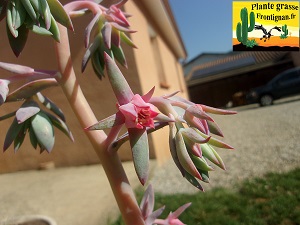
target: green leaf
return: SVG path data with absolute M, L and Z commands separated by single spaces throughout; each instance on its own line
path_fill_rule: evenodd
M 196 178 L 187 172 L 185 170 L 185 174 L 184 176 L 186 179 L 187 180 L 194 186 L 199 189 L 199 190 L 204 191 L 203 187 L 202 187 Z
M 126 104 L 130 102 L 134 95 L 131 89 L 123 75 L 120 70 L 117 66 L 114 61 L 108 54 L 104 53 L 105 62 L 107 70 L 107 72 L 111 85 L 120 105 Z
M 51 25 L 49 29 L 49 30 L 52 34 L 54 39 L 58 42 L 60 42 L 60 32 L 57 24 L 53 16 L 51 16 Z
M 190 155 L 190 156 L 193 162 L 197 169 L 200 169 L 206 171 L 213 171 L 214 169 L 209 165 L 208 164 L 205 159 L 204 157 L 198 157 L 191 154 Z
M 72 142 L 74 142 L 74 139 L 72 134 L 65 122 L 59 118 L 55 117 L 55 116 L 47 112 L 43 111 L 49 118 L 54 126 L 56 127 L 69 137 Z
M 38 99 L 43 105 L 54 113 L 58 116 L 59 116 L 59 118 L 65 122 L 65 117 L 61 109 L 57 106 L 48 98 L 44 96 L 39 92 L 37 94 Z
M 21 130 L 24 125 L 25 124 L 18 124 L 17 119 L 15 118 L 12 123 L 6 135 L 4 143 L 3 150 L 6 151 L 15 139 Z
M 0 22 L 4 17 L 5 19 L 6 13 L 6 12 L 8 1 L 6 0 L 0 0 Z
M 85 69 L 90 58 L 93 57 L 94 54 L 97 50 L 100 45 L 101 39 L 99 36 L 100 35 L 97 35 L 94 40 L 94 41 L 89 47 L 86 51 L 83 57 L 81 68 L 81 70 L 83 73 Z
M 7 12 L 6 19 L 7 23 L 7 27 L 8 27 L 10 32 L 14 38 L 18 37 L 18 30 L 14 27 L 13 22 L 13 6 L 12 2 L 10 2 L 8 3 Z
M 13 51 L 17 58 L 19 56 L 25 46 L 27 40 L 28 34 L 28 30 L 25 24 L 24 24 L 20 26 L 18 30 L 18 37 L 15 38 L 11 33 L 9 30 L 8 25 L 7 26 L 7 34 L 9 41 L 11 47 Z
M 40 17 L 39 24 L 40 25 L 35 25 L 35 24 L 30 27 L 31 30 L 35 33 L 40 35 L 51 36 L 53 35 L 51 31 L 46 29 L 46 26 L 43 20 Z
M 91 60 L 93 69 L 94 69 L 94 71 L 99 79 L 102 80 L 102 76 L 103 77 L 105 76 L 104 71 L 104 66 L 102 61 L 101 63 L 101 59 L 100 54 L 102 54 L 98 51 L 97 51 L 93 53 Z
M 28 121 L 26 121 L 22 127 L 22 128 L 18 134 L 14 141 L 14 148 L 15 154 L 19 148 L 20 148 L 23 142 L 26 135 L 27 130 L 29 127 L 30 126 L 30 122 Z
M 101 130 L 114 127 L 115 126 L 120 125 L 124 123 L 124 117 L 121 112 L 117 112 L 117 113 L 110 116 L 102 120 L 91 126 L 86 128 L 86 130 Z
M 127 44 L 128 45 L 134 48 L 138 48 L 136 46 L 132 41 L 124 32 L 120 32 L 120 36 L 121 40 Z
M 126 60 L 125 55 L 122 48 L 120 47 L 122 46 L 118 47 L 113 44 L 111 45 L 111 49 L 113 52 L 113 54 L 115 58 L 120 64 L 126 68 L 127 68 L 127 64 Z
M 179 161 L 183 168 L 190 174 L 199 179 L 202 179 L 194 164 L 189 155 L 185 145 L 184 140 L 181 133 L 179 132 L 178 131 L 175 137 L 176 149 L 176 150 Z
M 143 129 L 129 128 L 128 131 L 130 139 L 130 144 L 132 149 L 132 153 L 134 165 L 136 172 L 141 183 L 143 186 L 146 182 L 148 177 L 149 165 L 149 150 L 148 139 L 146 129 Z
M 36 136 L 32 128 L 30 126 L 29 130 L 29 134 L 30 140 L 31 145 L 36 149 L 38 145 L 38 141 Z
M 41 149 L 45 149 L 49 154 L 52 150 L 55 142 L 54 131 L 51 120 L 49 118 L 44 112 L 40 111 L 39 113 L 32 117 L 31 118 L 31 126 L 36 137 L 39 145 L 41 146 Z
M 64 9 L 61 3 L 57 0 L 47 0 L 47 4 L 48 3 L 52 16 L 56 19 L 55 20 L 64 26 L 71 30 L 73 30 L 73 26 L 70 18 L 66 11 Z
M 33 21 L 37 21 L 38 20 L 38 16 L 35 11 L 30 1 L 31 0 L 20 0 L 22 3 L 29 16 L 30 16 Z

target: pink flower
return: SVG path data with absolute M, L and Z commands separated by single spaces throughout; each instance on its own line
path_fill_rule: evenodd
M 168 225 L 185 225 L 185 224 L 181 222 L 178 218 L 191 204 L 192 203 L 188 203 L 180 207 L 173 213 L 171 212 L 165 220 L 160 219 L 156 219 L 155 222 L 155 224 Z
M 120 112 L 124 115 L 125 119 L 125 124 L 127 128 L 135 128 L 142 129 L 146 127 L 149 127 L 154 128 L 154 122 L 153 118 L 154 118 L 160 113 L 158 113 L 154 111 L 154 107 L 152 104 L 148 103 L 145 102 L 140 95 L 136 94 L 129 103 L 119 106 L 119 108 Z

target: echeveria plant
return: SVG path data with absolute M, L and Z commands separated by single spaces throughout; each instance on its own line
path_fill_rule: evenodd
M 213 108 L 205 105 L 195 104 L 172 93 L 164 96 L 154 97 L 155 87 L 144 95 L 134 94 L 115 62 L 127 67 L 126 59 L 120 43 L 123 42 L 132 47 L 136 47 L 127 34 L 133 32 L 127 19 L 130 15 L 119 9 L 127 2 L 124 0 L 107 8 L 98 3 L 88 0 L 82 0 L 71 2 L 63 7 L 58 0 L 0 0 L 0 20 L 6 18 L 7 33 L 11 48 L 17 57 L 25 46 L 29 30 L 44 35 L 51 35 L 55 40 L 55 46 L 59 71 L 51 71 L 37 70 L 26 66 L 0 62 L 0 68 L 12 72 L 13 76 L 0 80 L 0 105 L 14 101 L 23 101 L 19 109 L 0 117 L 0 121 L 14 116 L 14 118 L 6 136 L 3 149 L 7 150 L 13 143 L 15 152 L 20 148 L 27 133 L 33 147 L 50 153 L 54 147 L 55 138 L 53 126 L 57 127 L 73 141 L 73 136 L 67 125 L 63 112 L 49 99 L 40 93 L 43 89 L 59 85 L 62 89 L 81 125 L 93 146 L 101 161 L 110 183 L 125 223 L 139 225 L 146 224 L 183 225 L 178 217 L 191 203 L 185 204 L 165 219 L 158 219 L 165 207 L 154 211 L 154 193 L 151 184 L 146 191 L 139 207 L 118 156 L 117 151 L 125 141 L 129 140 L 131 146 L 134 166 L 138 177 L 143 186 L 146 182 L 148 177 L 149 161 L 149 148 L 147 135 L 165 126 L 169 126 L 169 140 L 170 152 L 175 163 L 184 178 L 197 188 L 203 190 L 199 181 L 209 182 L 209 172 L 214 170 L 210 162 L 225 170 L 224 162 L 213 147 L 232 149 L 231 146 L 215 138 L 211 134 L 223 136 L 222 132 L 209 114 L 235 114 L 235 112 Z M 91 61 L 95 73 L 101 80 L 106 73 L 117 100 L 117 109 L 115 114 L 99 121 L 96 118 L 77 83 L 76 77 L 70 61 L 70 53 L 67 29 L 73 30 L 71 18 L 82 16 L 90 12 L 94 15 L 86 28 L 84 44 L 87 49 L 82 59 L 82 72 L 86 67 L 87 63 Z M 9 85 L 17 81 L 23 81 L 23 85 L 13 91 L 9 91 Z M 123 124 L 128 132 L 119 135 Z M 91 44 L 90 38 L 93 28 L 96 32 Z M 108 135 L 104 133 L 103 129 L 110 129 Z

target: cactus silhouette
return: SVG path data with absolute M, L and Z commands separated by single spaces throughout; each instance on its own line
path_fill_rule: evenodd
M 242 43 L 244 45 L 246 45 L 248 38 L 248 32 L 250 32 L 254 29 L 255 25 L 255 17 L 254 12 L 251 12 L 250 15 L 250 24 L 248 28 L 248 12 L 246 7 L 242 9 L 241 10 L 240 14 L 241 20 L 241 22 L 238 22 L 236 29 L 236 34 L 238 41 Z
M 288 31 L 286 23 L 283 27 L 282 25 L 282 30 L 284 33 L 285 34 L 281 34 L 281 38 L 283 39 L 288 37 Z

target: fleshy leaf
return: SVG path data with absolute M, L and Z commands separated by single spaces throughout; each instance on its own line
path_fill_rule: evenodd
M 169 123 L 169 127 L 170 131 L 169 132 L 169 143 L 171 155 L 176 165 L 180 172 L 181 172 L 182 176 L 184 176 L 185 171 L 180 163 L 177 155 L 176 148 L 175 137 L 177 133 L 177 130 L 174 122 L 170 122 L 172 123 Z
M 200 174 L 202 178 L 202 181 L 208 183 L 210 182 L 209 175 L 209 171 L 203 170 L 197 168 L 197 169 Z
M 3 151 L 6 151 L 15 139 L 21 130 L 24 125 L 25 124 L 18 124 L 17 119 L 15 118 L 12 123 L 6 135 L 5 141 L 4 142 Z
M 182 130 L 181 128 L 179 132 L 181 132 L 183 136 L 187 138 L 196 143 L 205 143 L 209 141 L 211 137 L 209 136 L 206 138 L 204 138 L 197 132 L 192 128 L 183 128 Z
M 8 1 L 6 0 L 0 0 L 0 22 L 4 17 L 5 19 L 7 6 Z
M 187 172 L 185 171 L 184 177 L 194 186 L 198 189 L 202 191 L 204 191 L 203 187 L 202 187 L 196 178 Z
M 30 100 L 23 103 L 19 110 L 17 110 L 16 114 L 16 118 L 19 124 L 22 123 L 39 112 L 40 110 L 39 106 L 38 105 L 35 101 Z
M 124 32 L 120 32 L 120 36 L 121 40 L 127 44 L 128 45 L 134 48 L 138 48 L 137 47 L 132 41 Z
M 86 49 L 89 44 L 90 35 L 92 30 L 95 25 L 96 22 L 98 21 L 101 14 L 102 13 L 97 13 L 92 20 L 88 25 L 85 30 L 85 47 Z M 95 38 L 94 42 L 97 41 Z
M 98 48 L 100 46 L 100 42 L 101 40 L 100 36 L 96 36 L 93 43 L 92 43 L 86 51 L 83 57 L 81 68 L 82 73 L 85 69 L 89 60 Z
M 117 125 L 120 125 L 124 123 L 124 117 L 122 113 L 121 112 L 117 112 L 117 113 L 110 116 L 89 127 L 85 128 L 85 130 L 102 130 L 107 128 L 111 128 Z
M 110 23 L 105 23 L 105 24 L 102 29 L 103 30 L 101 30 L 104 42 L 106 47 L 109 49 L 111 48 L 111 37 L 112 27 Z
M 203 111 L 199 109 L 200 108 L 196 105 L 191 105 L 193 106 L 189 106 L 186 110 L 186 113 L 189 113 L 198 118 L 207 120 L 214 121 L 210 116 Z
M 211 136 L 209 136 L 201 132 L 196 130 L 199 134 L 205 138 L 211 137 L 210 138 L 208 142 L 210 144 L 217 147 L 222 148 L 230 149 L 234 149 L 233 147 L 225 143 L 224 142 L 217 139 Z
M 211 107 L 204 105 L 200 104 L 199 106 L 203 109 L 203 111 L 214 114 L 226 115 L 237 114 L 237 112 L 235 111 L 226 110 L 214 108 L 215 107 Z
M 59 118 L 58 118 L 55 116 L 47 112 L 43 111 L 49 118 L 54 126 L 56 127 L 69 137 L 69 139 L 73 142 L 74 142 L 74 138 L 71 132 L 65 122 Z
M 46 151 L 50 153 L 51 152 L 55 142 L 54 132 L 51 120 L 49 118 L 46 114 L 41 111 L 39 113 L 32 117 L 31 118 L 31 126 L 36 137 L 39 145 L 40 145 L 41 149 L 45 149 Z
M 202 152 L 204 157 L 206 158 L 216 165 L 225 170 L 225 167 L 223 162 L 219 155 L 217 154 L 216 154 L 215 150 L 208 144 L 206 143 L 201 145 Z
M 180 163 L 185 170 L 189 173 L 195 177 L 199 178 L 197 179 L 202 179 L 200 175 L 192 161 L 189 155 L 185 145 L 184 140 L 181 133 L 179 132 L 178 131 L 175 137 L 177 155 Z
M 47 79 L 43 79 L 30 82 L 24 85 L 7 96 L 6 102 L 9 102 L 16 101 L 28 98 L 34 95 L 38 92 L 49 87 L 56 86 L 58 85 L 55 79 L 51 78 Z
M 33 68 L 21 65 L 8 63 L 0 62 L 0 68 L 1 68 L 10 72 L 17 74 L 22 74 L 20 75 L 27 74 L 32 74 L 34 73 L 34 69 Z
M 71 30 L 73 30 L 73 26 L 70 18 L 68 14 L 64 9 L 61 3 L 57 0 L 47 0 L 47 2 L 49 6 L 51 13 L 55 19 L 57 21 L 64 26 Z
M 156 219 L 161 215 L 165 208 L 165 206 L 162 206 L 162 207 L 156 210 L 147 217 L 145 221 L 145 225 L 153 225 L 155 220 Z
M 221 130 L 217 124 L 217 123 L 209 121 L 207 121 L 208 127 L 209 127 L 209 131 L 214 134 L 219 136 L 224 137 L 224 136 Z
M 154 206 L 154 193 L 152 185 L 150 184 L 146 190 L 140 204 L 140 207 L 143 217 L 146 218 L 153 212 Z
M 14 141 L 14 150 L 16 154 L 17 151 L 21 146 L 23 142 L 26 135 L 27 129 L 29 128 L 30 124 L 29 120 L 28 122 L 27 120 L 22 127 L 22 128 L 17 136 Z
M 95 51 L 97 52 L 94 52 L 91 59 L 92 63 L 92 68 L 93 66 L 94 71 L 99 79 L 102 80 L 102 76 L 103 77 L 105 76 L 104 71 L 104 62 L 102 60 L 100 51 Z
M 146 129 L 141 129 L 129 128 L 128 131 L 130 139 L 130 143 L 132 150 L 132 152 L 133 160 L 136 172 L 141 183 L 143 186 L 146 182 L 148 177 L 149 165 L 149 150 L 148 139 Z
M 29 128 L 29 132 L 30 142 L 32 146 L 36 149 L 38 145 L 38 141 L 36 136 L 32 128 Z
M 45 107 L 49 109 L 58 116 L 59 116 L 59 118 L 65 122 L 65 117 L 61 109 L 54 104 L 50 99 L 44 96 L 39 92 L 37 94 L 38 99 Z
M 206 158 L 201 157 L 197 157 L 192 155 L 190 155 L 193 162 L 197 169 L 199 169 L 207 171 L 213 171 L 214 169 L 209 165 L 208 164 L 205 159 Z
M 27 29 L 25 24 L 23 24 L 23 25 L 19 27 L 18 32 L 18 37 L 15 38 L 11 33 L 9 30 L 8 26 L 7 29 L 7 34 L 9 41 L 11 47 L 16 57 L 18 57 L 24 48 L 28 37 L 28 34 L 29 30 Z
M 107 72 L 111 85 L 120 105 L 126 104 L 130 102 L 134 95 L 131 89 L 123 75 L 115 63 L 111 58 L 106 52 L 104 52 L 104 56 L 107 70 Z
M 127 62 L 125 56 L 125 55 L 121 46 L 119 47 L 118 47 L 113 44 L 111 45 L 111 49 L 115 58 L 120 64 L 126 68 L 127 68 Z

